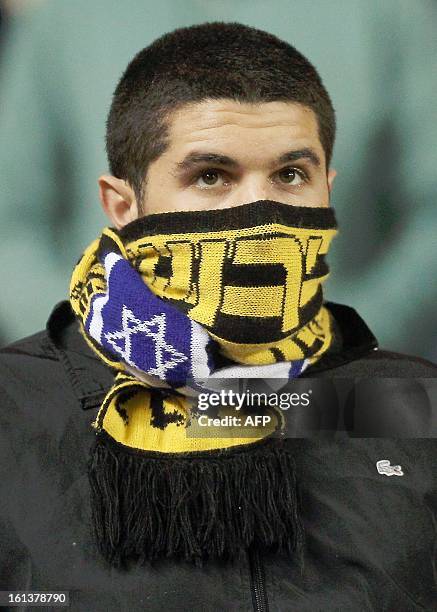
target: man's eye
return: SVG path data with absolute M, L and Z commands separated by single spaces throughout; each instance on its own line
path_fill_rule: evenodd
M 304 173 L 300 171 L 295 168 L 288 167 L 281 170 L 278 173 L 279 180 L 284 183 L 289 185 L 296 186 L 303 184 L 305 181 L 305 177 Z
M 196 181 L 196 185 L 202 188 L 213 186 L 217 185 L 222 174 L 222 173 L 217 170 L 210 169 L 205 171 L 198 175 Z

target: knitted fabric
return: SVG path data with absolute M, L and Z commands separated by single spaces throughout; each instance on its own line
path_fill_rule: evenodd
M 80 322 L 81 330 L 89 344 L 106 363 L 124 374 L 117 377 L 94 426 L 104 427 L 118 440 L 135 440 L 138 449 L 163 451 L 161 447 L 151 448 L 150 436 L 126 436 L 121 433 L 130 423 L 120 420 L 117 398 L 128 385 L 140 404 L 150 406 L 150 389 L 173 389 L 163 402 L 166 412 L 178 412 L 183 422 L 188 421 L 183 397 L 207 378 L 294 378 L 329 349 L 333 338 L 331 314 L 323 304 L 321 284 L 329 276 L 325 256 L 336 229 L 334 210 L 327 208 L 296 207 L 269 201 L 260 201 L 229 209 L 155 214 L 136 220 L 119 231 L 109 228 L 85 250 L 74 271 L 71 283 L 71 304 Z M 185 431 L 178 427 L 180 440 L 176 442 L 175 432 L 164 446 L 172 450 L 183 450 Z M 198 440 L 201 449 L 214 447 L 214 434 L 211 441 Z M 154 418 L 145 411 L 145 432 Z M 243 443 L 236 437 L 233 444 Z M 191 439 L 186 449 L 193 448 Z
M 201 436 L 191 399 L 215 379 L 252 378 L 295 378 L 325 353 L 333 343 L 333 317 L 323 303 L 321 286 L 329 274 L 325 256 L 336 230 L 334 210 L 327 208 L 296 207 L 272 201 L 260 201 L 228 209 L 152 214 L 137 220 L 118 230 L 107 228 L 85 251 L 73 271 L 69 297 L 85 339 L 100 358 L 117 373 L 93 424 L 97 436 L 88 462 L 94 531 L 101 553 L 116 567 L 133 559 L 142 562 L 164 556 L 182 557 L 200 563 L 209 558 L 230 559 L 253 545 L 301 554 L 303 537 L 293 459 L 280 440 L 271 437 L 282 424 L 282 415 L 275 408 L 264 408 L 271 418 L 268 426 L 242 427 L 211 428 Z M 226 408 L 218 407 L 217 416 L 226 416 Z

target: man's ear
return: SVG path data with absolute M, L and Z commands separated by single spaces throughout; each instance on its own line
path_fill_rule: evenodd
M 119 229 L 130 222 L 138 218 L 138 208 L 134 192 L 130 186 L 125 180 L 109 175 L 103 175 L 98 179 L 99 189 L 99 195 L 103 209 L 105 213 L 116 228 Z
M 328 189 L 331 194 L 334 180 L 337 174 L 337 171 L 334 169 L 330 169 L 328 173 L 327 179 L 328 185 Z

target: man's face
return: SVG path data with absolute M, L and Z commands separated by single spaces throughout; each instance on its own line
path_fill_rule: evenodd
M 273 200 L 296 206 L 329 207 L 329 195 L 336 172 L 331 169 L 327 176 L 325 156 L 319 137 L 316 116 L 311 109 L 295 103 L 277 102 L 250 104 L 225 99 L 204 101 L 184 106 L 172 115 L 169 125 L 169 146 L 161 156 L 149 165 L 143 207 L 138 207 L 132 191 L 128 197 L 131 206 L 116 209 L 105 204 L 102 183 L 109 177 L 101 177 L 100 181 L 102 202 L 112 221 L 119 227 L 145 214 L 176 211 L 227 208 L 263 199 Z

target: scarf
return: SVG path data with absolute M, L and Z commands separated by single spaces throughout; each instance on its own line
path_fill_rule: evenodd
M 330 349 L 334 340 L 332 315 L 324 305 L 321 286 L 330 273 L 324 257 L 337 230 L 332 208 L 297 207 L 271 201 L 259 201 L 227 209 L 152 214 L 135 220 L 120 230 L 106 227 L 85 251 L 74 268 L 70 286 L 70 301 L 82 334 L 92 349 L 115 373 L 114 381 L 93 423 L 96 435 L 88 466 L 93 528 L 99 550 L 109 563 L 120 568 L 132 561 L 142 563 L 162 557 L 181 558 L 201 564 L 207 559 L 233 559 L 251 546 L 286 551 L 302 560 L 303 526 L 298 512 L 299 493 L 292 454 L 274 433 L 283 427 L 283 416 L 277 409 L 265 407 L 269 424 L 244 427 L 209 427 L 200 431 L 198 414 L 192 401 L 201 390 L 210 389 L 213 381 L 249 378 L 295 378 Z M 227 407 L 217 407 L 214 417 L 230 416 Z

